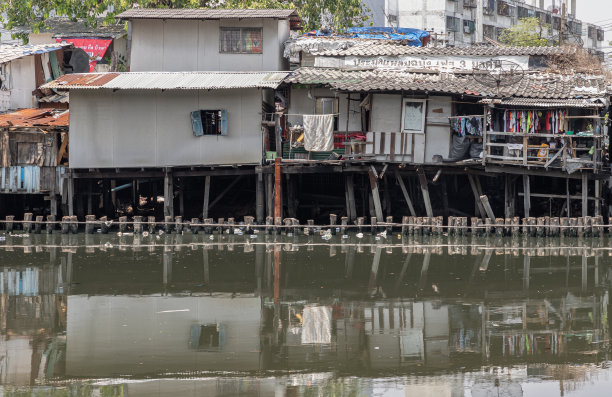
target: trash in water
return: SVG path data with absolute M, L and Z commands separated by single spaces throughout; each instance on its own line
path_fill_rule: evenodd
M 149 232 L 146 231 L 142 233 L 143 238 L 144 237 L 148 237 L 149 236 Z
M 356 237 L 360 239 L 363 238 L 363 233 L 359 232 L 361 233 L 357 233 L 356 236 Z
M 349 236 L 345 234 L 346 235 L 342 235 L 342 239 L 348 239 L 349 237 Z
M 251 237 L 249 238 L 253 238 L 252 239 L 259 237 L 257 235 L 253 234 L 249 236 Z

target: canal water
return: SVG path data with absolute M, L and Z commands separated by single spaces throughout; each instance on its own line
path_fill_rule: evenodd
M 609 292 L 612 280 L 611 242 L 606 238 L 482 238 L 463 236 L 418 237 L 384 236 L 275 236 L 262 234 L 246 235 L 24 235 L 0 236 L 0 396 L 416 396 L 423 397 L 498 396 L 610 396 L 612 392 L 610 341 Z

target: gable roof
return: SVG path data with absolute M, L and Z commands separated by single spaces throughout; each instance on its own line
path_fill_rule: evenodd
M 337 69 L 311 68 L 304 67 L 295 70 L 284 82 L 314 85 L 325 85 L 338 90 L 347 91 L 422 91 L 451 94 L 462 94 L 489 97 L 515 97 L 562 99 L 571 98 L 602 98 L 610 95 L 604 76 L 579 74 L 567 75 L 548 73 L 531 73 L 525 74 L 521 81 L 511 86 L 501 87 L 499 93 L 495 87 L 486 86 L 474 80 L 471 74 L 410 72 L 405 70 L 386 70 L 382 69 L 353 71 Z
M 290 72 L 127 72 L 125 73 L 90 73 L 65 75 L 42 86 L 41 88 L 60 89 L 120 89 L 143 90 L 157 89 L 168 90 L 205 90 L 247 88 L 277 88 Z
M 252 19 L 256 18 L 277 19 L 287 19 L 298 16 L 296 10 L 292 9 L 194 9 L 164 9 L 142 8 L 132 8 L 116 16 L 116 18 L 123 20 L 146 19 L 170 19 L 193 20 L 237 19 Z

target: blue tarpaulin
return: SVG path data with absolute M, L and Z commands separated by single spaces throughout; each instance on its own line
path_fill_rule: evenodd
M 426 45 L 430 35 L 429 33 L 423 30 L 410 28 L 373 27 L 351 27 L 341 34 L 329 32 L 323 32 L 319 30 L 315 30 L 305 33 L 304 36 L 328 37 L 330 36 L 337 37 L 356 38 L 390 40 L 406 40 L 408 45 L 420 47 Z

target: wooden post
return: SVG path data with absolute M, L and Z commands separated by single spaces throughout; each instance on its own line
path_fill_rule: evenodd
M 349 221 L 354 221 L 357 217 L 357 213 L 355 197 L 354 190 L 354 178 L 353 174 L 347 174 L 345 183 L 346 185 L 347 203 L 348 205 L 347 214 L 349 218 Z
M 211 176 L 207 175 L 206 177 L 205 175 L 204 191 L 203 204 L 203 214 L 202 219 L 208 218 L 209 214 L 209 208 L 210 192 Z M 257 195 L 259 201 L 259 191 Z M 259 183 L 257 186 L 259 187 Z M 261 176 L 261 174 L 258 175 Z
M 275 182 L 274 189 L 275 193 L 274 208 L 274 214 L 275 218 L 282 218 L 282 193 L 281 164 L 282 160 L 279 156 L 275 160 L 275 168 L 274 166 L 275 174 Z
M 42 229 L 42 226 L 44 218 L 43 216 L 36 216 L 34 227 L 34 230 L 35 234 L 40 234 Z
M 383 215 L 378 186 L 378 177 L 375 169 L 373 165 L 370 165 L 370 169 L 369 169 L 368 173 L 372 195 L 375 210 L 376 220 L 382 222 L 383 220 Z
M 428 218 L 433 218 L 433 212 L 430 199 L 427 180 L 425 174 L 423 170 L 419 168 L 417 171 L 424 202 L 425 203 L 426 213 Z
M 123 217 L 119 217 L 119 230 L 121 233 L 125 233 L 127 231 L 127 227 L 126 223 L 127 221 L 127 217 L 125 216 L 121 216 Z
M 308 235 L 313 235 L 314 233 L 314 220 L 310 219 L 308 220 L 307 221 L 307 226 L 308 226 L 306 230 L 308 231 L 307 234 Z
M 586 173 L 582 173 L 581 180 L 582 178 L 582 217 L 584 217 L 588 216 L 588 176 Z
M 601 203 L 600 199 L 601 195 L 600 186 L 600 182 L 599 178 L 594 180 L 595 196 L 595 207 L 594 216 L 600 216 L 601 214 Z
M 265 196 L 264 192 L 265 190 L 264 181 L 264 177 L 261 172 L 261 168 L 258 168 L 258 172 L 256 174 L 256 215 L 255 219 L 258 224 L 262 224 L 265 219 Z M 206 215 L 204 218 L 208 217 Z
M 569 183 L 569 178 L 566 178 L 566 213 L 568 218 L 571 217 L 571 204 L 570 200 Z
M 271 216 L 267 216 L 265 220 L 266 228 L 266 230 L 265 228 L 267 234 L 272 234 L 273 229 L 272 227 L 274 223 L 274 218 Z
M 32 229 L 32 222 L 33 214 L 31 213 L 26 213 L 25 215 L 24 213 L 23 232 L 27 234 L 31 233 Z
M 70 221 L 71 217 L 69 216 L 63 216 L 62 218 L 61 229 L 61 233 L 64 234 L 68 234 L 70 230 Z
M 248 235 L 253 234 L 253 228 L 252 228 L 254 221 L 254 217 L 250 216 L 245 216 L 244 218 L 244 222 L 246 226 L 245 231 Z
M 282 144 L 281 129 L 280 116 L 279 114 L 275 114 L 275 135 L 276 157 L 277 155 L 276 160 L 278 160 L 282 159 Z M 281 215 L 277 215 L 277 217 L 279 216 L 283 216 Z
M 148 230 L 151 234 L 155 233 L 156 225 L 156 223 L 155 216 L 148 216 Z
M 330 218 L 331 234 L 334 235 L 336 234 L 336 230 L 337 216 L 336 214 L 329 214 Z
M 526 175 L 523 175 L 523 188 L 524 196 L 523 194 L 524 204 L 524 216 L 525 218 L 529 218 L 530 206 L 530 180 L 529 175 L 524 174 Z
M 480 195 L 482 194 L 479 190 L 475 180 L 474 176 L 470 174 L 467 174 L 468 178 L 474 197 L 475 202 L 477 207 L 480 214 L 481 219 L 485 219 L 487 215 L 485 210 L 480 200 Z
M 53 231 L 55 227 L 56 216 L 54 215 L 48 215 L 47 218 L 46 230 L 47 234 L 52 234 Z
M 166 169 L 164 173 L 164 216 L 174 217 L 174 196 L 173 177 L 171 169 Z
M 275 216 L 274 215 L 274 174 L 265 174 L 266 194 L 266 216 L 271 217 Z
M 182 234 L 184 226 L 182 216 L 177 216 L 173 219 L 175 219 L 175 229 L 177 234 Z
M 6 232 L 8 233 L 12 233 L 13 231 L 14 225 L 13 220 L 14 222 L 14 217 L 13 215 L 9 215 L 7 216 L 6 217 Z
M 73 217 L 74 213 L 74 181 L 72 173 L 68 173 L 66 182 L 67 184 L 67 199 L 68 215 Z
M 412 201 L 409 195 L 406 187 L 402 177 L 398 169 L 396 167 L 395 172 L 396 179 L 402 191 L 403 195 L 408 207 L 411 216 L 416 216 Z
M 487 196 L 482 194 L 479 198 L 483 206 L 484 207 L 488 217 L 490 218 L 492 222 L 496 222 L 496 218 L 493 212 L 491 207 Z
M 164 232 L 167 233 L 171 233 L 173 228 L 172 216 L 164 216 Z
M 371 234 L 374 235 L 377 233 L 377 218 L 375 217 L 371 217 L 371 221 L 370 225 L 371 229 Z
M 387 223 L 385 231 L 389 234 L 392 232 L 392 228 L 393 218 L 392 216 L 387 216 L 385 222 Z
M 133 225 L 133 230 L 135 235 L 137 235 L 141 234 L 143 229 L 142 226 L 142 216 L 134 216 L 133 219 L 134 224 Z
M 341 235 L 345 235 L 347 231 L 348 220 L 349 218 L 345 216 L 346 217 L 341 217 Z
M 89 234 L 93 234 L 95 226 L 95 215 L 86 215 L 86 233 Z
M 401 232 L 402 236 L 408 235 L 409 229 L 408 230 L 409 217 L 407 216 L 403 216 L 402 219 L 402 225 Z
M 362 233 L 363 231 L 363 227 L 365 220 L 365 218 L 363 217 L 358 217 L 356 220 L 356 222 L 358 233 Z
M 199 223 L 200 225 L 199 218 L 193 218 L 191 219 L 190 228 L 192 233 L 194 234 L 198 234 L 200 228 Z

